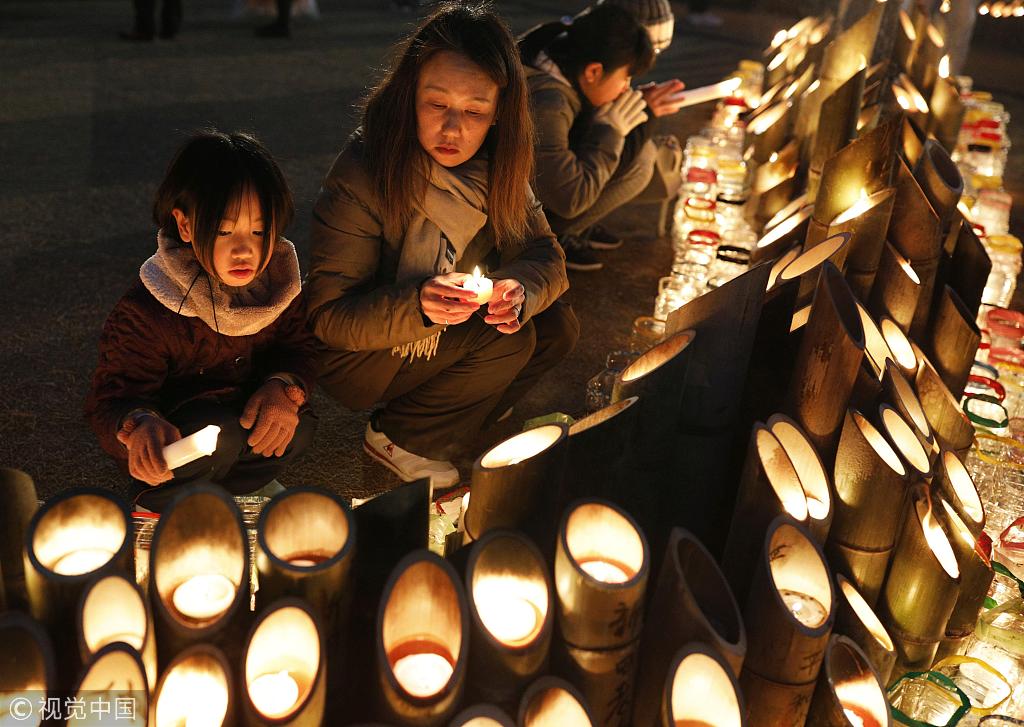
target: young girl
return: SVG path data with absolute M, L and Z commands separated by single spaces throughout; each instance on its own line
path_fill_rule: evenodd
M 563 256 L 529 186 L 532 169 L 532 131 L 524 75 L 510 31 L 491 10 L 476 5 L 444 4 L 410 38 L 385 79 L 369 96 L 362 125 L 333 164 L 314 209 L 309 305 L 313 329 L 327 349 L 322 358 L 321 386 L 348 408 L 364 409 L 377 402 L 387 402 L 368 423 L 363 448 L 406 481 L 428 476 L 436 489 L 456 484 L 460 476 L 449 460 L 461 448 L 466 448 L 486 422 L 502 417 L 532 384 L 575 346 L 579 326 L 569 306 L 557 300 L 568 287 Z M 484 302 L 468 287 L 474 267 L 488 274 L 494 293 Z
M 210 131 L 197 134 L 180 149 L 157 193 L 153 216 L 158 227 L 157 252 L 142 265 L 139 277 L 110 313 L 99 341 L 99 362 L 86 403 L 86 414 L 104 449 L 128 470 L 138 486 L 137 507 L 159 512 L 186 483 L 215 482 L 237 496 L 263 488 L 309 445 L 315 428 L 315 417 L 303 406 L 314 385 L 314 339 L 307 329 L 295 247 L 280 235 L 293 215 L 292 197 L 281 171 L 261 143 L 249 134 Z M 162 453 L 163 447 L 210 424 L 221 427 L 216 452 L 169 472 Z

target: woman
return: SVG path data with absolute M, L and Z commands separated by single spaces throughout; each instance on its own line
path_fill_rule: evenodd
M 520 396 L 575 345 L 579 326 L 569 306 L 557 300 L 568 287 L 562 253 L 529 186 L 532 170 L 532 131 L 525 80 L 512 35 L 494 12 L 478 5 L 446 4 L 436 11 L 408 40 L 392 68 L 367 100 L 362 125 L 333 164 L 314 209 L 311 271 L 307 287 L 312 327 L 324 345 L 321 385 L 347 408 L 360 409 L 384 401 L 367 426 L 364 449 L 406 481 L 429 476 L 435 488 L 452 487 L 460 477 L 449 459 L 489 421 L 501 417 Z M 464 286 L 477 266 L 493 281 L 493 295 L 486 304 Z

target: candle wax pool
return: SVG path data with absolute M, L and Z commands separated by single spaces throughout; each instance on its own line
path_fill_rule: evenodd
M 113 552 L 103 548 L 82 548 L 68 553 L 59 559 L 53 566 L 53 571 L 58 574 L 70 576 L 79 575 L 91 572 L 105 565 L 113 557 Z
M 785 605 L 800 622 L 809 628 L 815 628 L 824 623 L 828 616 L 828 612 L 821 603 L 809 595 L 795 591 L 780 588 L 779 592 Z

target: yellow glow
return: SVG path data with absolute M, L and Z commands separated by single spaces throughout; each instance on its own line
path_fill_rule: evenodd
M 939 9 L 940 13 L 945 14 L 949 13 L 951 10 L 951 5 L 950 0 L 943 0 L 941 4 Z
M 884 373 L 886 362 L 894 357 L 870 314 L 858 300 L 857 303 L 858 312 L 865 332 L 865 350 L 877 376 L 881 378 Z
M 974 523 L 979 524 L 984 520 L 984 507 L 976 487 L 969 472 L 963 463 L 951 452 L 947 451 L 943 456 L 942 463 L 949 481 L 966 514 Z
M 940 498 L 944 511 L 956 535 L 966 547 L 974 549 L 976 543 L 976 539 L 950 504 L 944 499 Z
M 221 574 L 198 574 L 180 584 L 173 592 L 172 601 L 175 609 L 183 616 L 196 620 L 209 620 L 218 617 L 228 609 L 235 599 L 236 587 L 227 577 Z
M 425 698 L 433 696 L 442 691 L 451 679 L 454 672 L 453 665 L 442 655 L 431 652 L 425 652 L 406 655 L 396 660 L 392 667 L 395 678 L 408 693 L 414 697 Z
M 900 10 L 899 15 L 900 23 L 906 37 L 911 41 L 915 41 L 917 37 L 913 22 L 908 14 L 904 11 Z
M 817 452 L 804 433 L 791 422 L 783 418 L 771 421 L 771 431 L 777 438 L 793 466 L 806 497 L 806 505 L 809 517 L 814 520 L 824 520 L 831 511 L 831 496 L 828 478 Z
M 989 15 L 989 8 L 986 3 L 982 3 L 978 9 L 978 14 L 984 16 Z
M 614 584 L 627 582 L 632 576 L 622 567 L 610 561 L 594 558 L 596 559 L 580 561 L 579 564 L 582 570 L 596 580 L 606 583 Z
M 787 39 L 788 35 L 786 30 L 779 30 L 774 36 L 770 47 L 773 49 L 776 49 L 782 45 Z
M 646 561 L 646 554 L 643 542 L 635 526 L 617 510 L 601 503 L 587 502 L 574 508 L 568 518 L 564 537 L 568 554 L 578 567 L 592 577 L 608 583 L 624 582 L 638 574 Z
M 831 225 L 838 225 L 853 219 L 859 216 L 873 207 L 878 204 L 879 200 L 872 201 L 872 199 L 868 194 L 866 189 L 862 187 L 860 190 L 858 201 L 845 211 L 841 213 L 832 221 Z
M 940 32 L 936 26 L 930 23 L 927 28 L 927 32 L 929 39 L 937 48 L 945 48 L 945 42 Z
M 472 596 L 481 621 L 494 638 L 509 646 L 520 646 L 532 642 L 539 633 L 543 622 L 543 616 L 537 605 L 526 595 L 547 597 L 543 588 L 537 589 L 534 581 L 504 575 L 483 576 L 474 582 Z
M 679 664 L 672 679 L 671 694 L 672 719 L 675 726 L 691 726 L 714 725 L 718 727 L 740 727 L 742 720 L 737 694 L 729 674 L 715 659 L 700 653 L 688 654 Z
M 110 575 L 96 582 L 90 589 L 83 606 L 82 619 L 82 636 L 90 652 L 95 653 L 108 644 L 120 641 L 126 643 L 141 652 L 148 627 L 146 608 L 139 594 L 130 582 L 120 575 Z
M 808 519 L 807 497 L 793 464 L 779 440 L 770 430 L 761 428 L 756 432 L 755 439 L 758 455 L 769 482 L 778 500 L 788 514 L 801 523 Z
M 795 312 L 791 320 L 790 329 L 791 333 L 796 331 L 803 327 L 808 322 L 811 309 L 811 305 L 806 305 Z
M 546 425 L 520 433 L 497 445 L 484 455 L 481 461 L 481 466 L 488 468 L 495 468 L 514 465 L 532 457 L 546 450 L 558 441 L 561 435 L 561 428 L 551 425 Z
M 871 671 L 865 671 L 861 675 L 839 683 L 835 684 L 835 692 L 838 699 L 850 724 L 867 726 L 872 725 L 883 725 L 887 723 L 888 704 L 880 686 Z
M 770 157 L 769 159 L 769 163 L 775 163 L 778 159 L 779 157 L 778 152 L 773 152 Z
M 194 725 L 204 727 L 219 727 L 226 717 L 228 706 L 228 686 L 226 677 L 217 661 L 207 656 L 195 656 L 175 665 L 165 676 L 155 710 L 155 727 L 190 727 Z
M 112 551 L 102 548 L 83 548 L 78 550 L 74 550 L 61 557 L 54 565 L 52 569 L 57 574 L 68 576 L 80 575 L 94 571 L 106 564 L 115 555 Z
M 809 96 L 815 92 L 820 86 L 820 79 L 816 79 L 807 89 L 805 92 L 805 95 Z
M 888 633 L 870 606 L 854 586 L 842 575 L 837 575 L 837 579 L 841 592 L 857 616 L 880 645 L 888 652 L 894 651 L 894 645 Z
M 927 439 L 931 435 L 931 430 L 919 399 L 904 376 L 898 371 L 893 370 L 892 375 L 895 391 L 913 424 Z
M 263 674 L 252 681 L 249 686 L 249 693 L 253 704 L 260 713 L 268 718 L 275 719 L 286 715 L 294 708 L 299 697 L 299 688 L 297 683 L 286 669 L 275 673 Z
M 771 290 L 775 285 L 782 271 L 788 267 L 800 254 L 800 250 L 799 245 L 795 245 L 782 256 L 774 263 L 769 275 L 766 290 Z
M 524 727 L 593 727 L 585 709 L 571 693 L 559 687 L 551 687 L 536 695 L 531 699 L 527 707 L 523 722 Z
M 766 224 L 764 229 L 765 235 L 773 228 L 800 212 L 807 208 L 813 209 L 813 204 L 807 205 L 807 194 L 804 193 L 790 202 L 771 218 Z
M 886 405 L 882 412 L 882 421 L 883 425 L 897 449 L 911 466 L 921 473 L 928 473 L 930 465 L 927 453 L 909 425 L 897 411 Z
M 955 554 L 944 532 L 935 520 L 926 499 L 922 498 L 915 503 L 917 513 L 927 544 L 946 573 L 952 578 L 958 578 L 960 573 Z
M 780 102 L 758 115 L 748 128 L 748 132 L 755 135 L 759 135 L 765 133 L 772 126 L 780 121 L 784 116 L 789 107 L 788 104 Z
M 948 79 L 950 74 L 950 59 L 948 54 L 942 57 L 938 66 L 938 73 L 941 78 Z
M 792 615 L 805 626 L 809 628 L 817 628 L 827 620 L 828 612 L 824 605 L 812 596 L 796 591 L 780 589 L 779 593 L 785 605 Z
M 783 64 L 786 59 L 786 52 L 780 52 L 775 56 L 769 64 L 767 68 L 768 71 L 773 71 Z
M 624 370 L 621 375 L 621 381 L 630 382 L 641 378 L 656 370 L 679 355 L 689 344 L 694 337 L 694 331 L 686 331 L 674 335 L 646 352 Z
M 831 236 L 812 248 L 806 251 L 786 267 L 779 276 L 781 282 L 797 278 L 813 270 L 829 259 L 845 245 L 849 237 L 848 232 Z
M 883 318 L 880 325 L 881 332 L 898 365 L 906 371 L 915 371 L 917 367 L 917 359 L 912 346 L 905 333 L 890 318 Z
M 920 278 L 908 260 L 896 253 L 898 263 L 910 280 L 916 285 L 920 285 Z

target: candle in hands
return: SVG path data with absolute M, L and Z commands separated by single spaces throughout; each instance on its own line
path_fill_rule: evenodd
M 482 305 L 487 304 L 491 299 L 493 292 L 493 281 L 481 275 L 480 267 L 475 267 L 472 276 L 465 281 L 463 285 L 464 289 L 472 291 L 475 293 L 474 301 Z
M 216 449 L 220 431 L 220 427 L 215 425 L 209 425 L 193 434 L 183 438 L 164 447 L 163 454 L 168 470 L 174 470 L 201 457 L 211 455 Z

